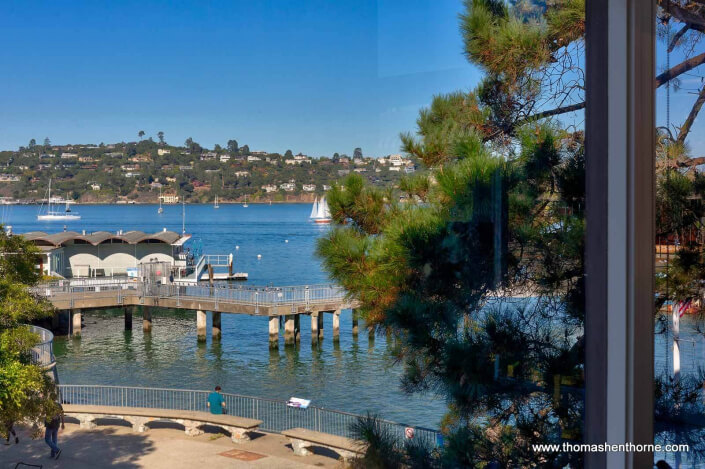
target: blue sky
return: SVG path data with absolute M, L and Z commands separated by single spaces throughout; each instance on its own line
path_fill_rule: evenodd
M 157 131 L 164 131 L 168 142 L 181 145 L 188 136 L 209 148 L 233 138 L 255 150 L 303 152 L 315 156 L 350 152 L 359 145 L 366 155 L 377 156 L 399 151 L 398 132 L 414 130 L 419 108 L 428 104 L 434 94 L 472 88 L 481 75 L 463 58 L 457 16 L 462 7 L 461 0 L 438 0 L 184 1 L 122 0 L 113 2 L 0 0 L 0 137 L 0 149 L 16 148 L 34 138 L 40 143 L 47 136 L 55 143 L 94 143 L 136 140 L 139 129 L 156 138 Z

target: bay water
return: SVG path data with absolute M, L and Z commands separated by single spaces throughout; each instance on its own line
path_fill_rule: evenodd
M 209 390 L 220 384 L 225 392 L 282 400 L 296 397 L 311 399 L 314 405 L 359 414 L 370 411 L 393 421 L 436 428 L 445 410 L 445 401 L 433 395 L 407 395 L 398 386 L 401 370 L 390 354 L 390 344 L 385 336 L 369 337 L 361 321 L 359 339 L 353 340 L 351 311 L 345 309 L 341 315 L 339 344 L 332 341 L 332 314 L 324 315 L 324 340 L 320 346 L 311 346 L 309 317 L 301 317 L 301 345 L 285 347 L 281 336 L 278 349 L 269 350 L 268 317 L 222 314 L 222 341 L 197 342 L 195 312 L 154 309 L 152 334 L 143 334 L 138 316 L 134 318 L 133 331 L 124 331 L 122 310 L 92 310 L 83 312 L 84 326 L 81 339 L 56 337 L 54 345 L 61 382 L 67 384 L 93 384 Z M 219 210 L 210 205 L 165 205 L 161 215 L 155 205 L 79 205 L 72 209 L 81 215 L 81 220 L 48 222 L 36 220 L 38 206 L 0 206 L 0 221 L 13 227 L 15 233 L 38 231 L 53 233 L 66 229 L 79 232 L 140 230 L 151 233 L 165 229 L 181 232 L 183 225 L 192 238 L 188 243 L 208 254 L 235 254 L 235 271 L 249 273 L 247 284 L 283 286 L 326 283 L 330 281 L 314 254 L 316 240 L 327 232 L 329 227 L 311 223 L 308 219 L 311 208 L 310 204 L 237 205 L 221 204 Z

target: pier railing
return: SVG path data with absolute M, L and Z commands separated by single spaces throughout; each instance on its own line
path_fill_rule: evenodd
M 354 414 L 312 406 L 305 409 L 290 406 L 284 401 L 224 393 L 227 414 L 263 421 L 260 429 L 268 432 L 279 433 L 290 428 L 304 428 L 316 431 L 350 438 L 354 437 L 351 427 L 360 417 Z M 176 410 L 209 412 L 206 404 L 209 391 L 114 386 L 92 385 L 74 385 L 64 384 L 59 386 L 62 402 L 68 404 L 171 409 Z M 413 429 L 413 438 L 432 446 L 437 446 L 439 442 L 439 432 L 432 429 L 393 422 L 379 419 L 377 424 L 402 443 L 409 433 L 409 428 Z
M 55 363 L 55 358 L 53 352 L 53 333 L 46 329 L 36 326 L 28 326 L 31 332 L 39 335 L 39 342 L 30 350 L 32 362 L 37 365 L 45 367 L 49 367 Z
M 195 299 L 210 299 L 220 302 L 259 306 L 301 305 L 345 301 L 346 293 L 342 288 L 333 284 L 327 284 L 279 287 L 217 284 L 213 285 L 190 285 L 149 283 L 132 280 L 113 281 L 109 282 L 88 279 L 81 281 L 60 281 L 43 283 L 34 288 L 35 293 L 48 298 L 67 295 L 74 299 L 85 298 L 114 297 L 116 293 L 120 295 L 135 295 L 146 297 Z

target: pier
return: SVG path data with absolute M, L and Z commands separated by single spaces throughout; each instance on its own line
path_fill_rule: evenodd
M 211 337 L 217 341 L 221 336 L 221 314 L 242 314 L 268 317 L 269 344 L 273 347 L 278 346 L 281 324 L 283 324 L 284 342 L 288 345 L 300 342 L 300 315 L 311 316 L 311 342 L 318 342 L 324 338 L 323 315 L 327 313 L 333 316 L 332 339 L 339 340 L 340 314 L 343 309 L 353 309 L 353 336 L 358 334 L 358 320 L 354 309 L 359 305 L 347 298 L 344 290 L 333 284 L 278 287 L 262 287 L 222 284 L 203 285 L 165 284 L 129 279 L 119 281 L 115 279 L 75 279 L 39 284 L 33 291 L 51 302 L 54 308 L 69 315 L 70 334 L 80 337 L 83 311 L 95 309 L 124 308 L 126 330 L 132 328 L 134 311 L 139 307 L 142 312 L 143 332 L 151 332 L 154 307 L 195 311 L 197 335 L 200 340 L 205 340 L 207 335 L 206 313 L 210 311 L 212 315 Z

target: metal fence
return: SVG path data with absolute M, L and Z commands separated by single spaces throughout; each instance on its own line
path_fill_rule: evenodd
M 53 333 L 46 329 L 36 326 L 27 326 L 31 332 L 37 334 L 40 338 L 39 343 L 32 347 L 31 354 L 32 362 L 37 365 L 42 366 L 51 366 L 55 361 L 53 350 Z
M 305 409 L 290 406 L 284 401 L 245 396 L 223 393 L 228 414 L 262 421 L 261 430 L 277 433 L 293 428 L 303 428 L 353 439 L 351 427 L 360 417 L 353 414 L 311 406 Z M 209 391 L 114 386 L 92 385 L 74 385 L 65 384 L 59 385 L 62 402 L 68 404 L 152 408 L 208 412 L 206 403 Z M 382 420 L 378 420 L 378 424 L 385 430 L 396 437 L 401 444 L 406 437 L 406 428 L 413 428 L 414 438 L 433 446 L 439 445 L 439 431 Z
M 107 282 L 93 279 L 80 281 L 70 280 L 43 283 L 34 288 L 35 293 L 48 298 L 68 295 L 73 299 L 115 296 L 115 291 L 119 294 L 136 294 L 145 297 L 198 299 L 212 299 L 220 302 L 259 306 L 273 306 L 310 304 L 345 301 L 346 293 L 342 288 L 333 284 L 277 287 L 218 284 L 212 285 L 195 285 L 163 284 L 129 280 Z

